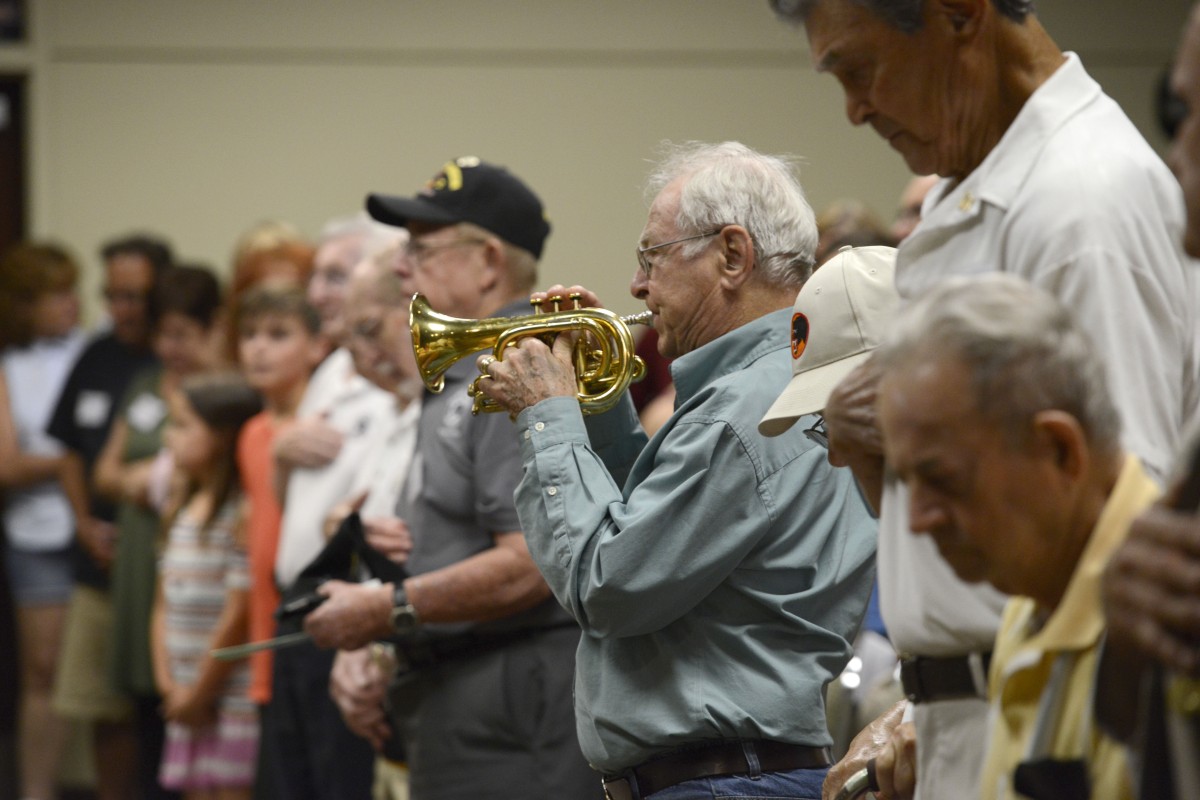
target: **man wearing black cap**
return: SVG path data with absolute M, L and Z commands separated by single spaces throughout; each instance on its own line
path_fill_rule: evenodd
M 550 230 L 540 200 L 525 184 L 505 170 L 472 157 L 464 157 L 448 163 L 414 198 L 372 194 L 367 201 L 368 212 L 380 222 L 408 228 L 412 237 L 407 252 L 417 290 L 426 296 L 434 310 L 466 318 L 495 317 L 506 305 L 517 304 L 512 313 L 528 313 L 528 297 L 536 282 L 537 263 Z
M 320 646 L 353 649 L 379 638 L 393 638 L 401 665 L 390 696 L 395 721 L 408 752 L 413 800 L 470 800 L 515 797 L 547 799 L 599 797 L 600 789 L 576 742 L 571 687 L 579 629 L 553 598 L 529 555 L 513 503 L 513 492 L 522 474 L 518 441 L 510 421 L 499 414 L 472 415 L 466 386 L 479 372 L 468 358 L 447 371 L 444 392 L 424 396 L 415 458 L 396 512 L 411 529 L 414 546 L 406 566 L 411 576 L 398 585 L 360 586 L 331 582 L 322 590 L 331 598 L 306 619 L 306 629 Z M 468 319 L 526 313 L 538 261 L 550 228 L 538 198 L 522 182 L 502 168 L 468 157 L 449 162 L 416 197 L 369 196 L 366 208 L 379 221 L 408 228 L 411 236 L 401 271 L 438 312 Z

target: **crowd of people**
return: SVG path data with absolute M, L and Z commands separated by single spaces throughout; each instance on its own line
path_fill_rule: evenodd
M 1193 432 L 1200 417 L 1200 250 L 1200 5 L 1188 20 L 1165 98 L 1175 141 L 1167 167 L 1072 53 L 1062 53 L 1024 0 L 769 0 L 775 14 L 805 31 L 816 68 L 840 81 L 851 123 L 872 125 L 914 172 L 891 230 L 849 202 L 816 216 L 789 160 L 734 142 L 665 145 L 646 182 L 647 211 L 629 289 L 653 316 L 649 374 L 670 387 L 647 416 L 626 391 L 597 399 L 634 361 L 612 355 L 603 300 L 585 286 L 539 286 L 538 263 L 552 228 L 537 193 L 508 169 L 469 155 L 446 162 L 416 195 L 367 193 L 364 212 L 332 220 L 312 242 L 281 223 L 259 226 L 238 240 L 227 290 L 209 267 L 181 262 L 159 236 L 124 236 L 101 249 L 107 327 L 89 335 L 79 330 L 78 262 L 57 244 L 24 242 L 0 256 L 0 458 L 6 573 L 21 680 L 13 779 L 26 800 L 54 798 L 71 721 L 88 724 L 97 798 L 376 798 L 380 800 L 825 798 L 869 790 L 884 798 L 1186 798 L 1200 790 L 1200 447 Z M 864 619 L 897 660 L 897 699 L 840 741 L 829 688 L 863 652 Z M 492 350 L 507 317 L 530 318 L 530 299 L 556 324 Z
M 392 276 L 404 234 L 359 215 L 333 221 L 313 244 L 286 228 L 264 226 L 239 242 L 228 293 L 210 266 L 180 263 L 162 237 L 135 234 L 102 247 L 107 325 L 90 337 L 79 328 L 78 265 L 73 255 L 51 243 L 22 243 L 0 257 L 5 346 L 0 387 L 0 438 L 3 446 L 7 585 L 12 600 L 20 676 L 16 761 L 7 768 L 6 787 L 19 775 L 19 798 L 54 798 L 72 721 L 87 725 L 96 797 L 245 797 L 292 756 L 259 746 L 286 702 L 269 703 L 278 673 L 265 656 L 255 665 L 213 659 L 211 649 L 275 635 L 277 601 L 299 570 L 276 572 L 276 549 L 306 548 L 293 558 L 305 565 L 323 546 L 324 519 L 296 535 L 285 524 L 310 519 L 308 509 L 285 514 L 289 480 L 304 494 L 303 473 L 318 474 L 344 450 L 346 469 L 361 469 L 376 431 L 391 430 L 415 394 L 411 356 L 394 368 L 365 361 L 356 372 L 341 306 L 355 270 Z M 313 726 L 322 735 L 337 721 L 346 745 L 360 750 L 362 796 L 370 795 L 373 750 L 346 729 L 327 690 L 328 662 L 316 692 L 289 701 L 303 705 L 317 698 L 331 713 Z M 351 484 L 328 479 L 317 499 L 321 516 L 350 497 Z M 351 750 L 337 746 L 312 773 L 349 762 Z M 389 297 L 403 311 L 404 286 L 387 293 L 372 284 L 371 297 Z M 283 734 L 268 740 L 287 747 Z

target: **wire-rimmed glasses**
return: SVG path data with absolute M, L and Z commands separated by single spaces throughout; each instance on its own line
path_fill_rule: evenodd
M 813 425 L 803 431 L 804 435 L 817 444 L 827 450 L 829 449 L 829 443 L 823 415 L 818 414 L 816 421 Z
M 637 258 L 640 266 L 648 280 L 650 279 L 652 270 L 652 263 L 646 255 L 649 252 L 676 244 L 717 235 L 725 228 L 723 226 L 714 230 L 670 241 L 637 248 Z

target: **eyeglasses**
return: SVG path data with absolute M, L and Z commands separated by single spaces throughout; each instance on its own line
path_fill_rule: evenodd
M 404 252 L 414 265 L 420 265 L 430 257 L 435 252 L 449 248 L 485 244 L 487 240 L 478 238 L 465 238 L 446 242 L 427 244 L 411 240 L 404 245 Z
M 680 243 L 713 236 L 718 234 L 725 228 L 723 226 L 712 231 L 644 247 L 637 247 L 637 258 L 640 266 L 648 280 L 650 279 L 653 265 L 646 254 L 654 250 Z
M 804 435 L 817 444 L 827 450 L 829 449 L 829 443 L 824 420 L 823 415 L 818 414 L 816 422 L 810 427 L 803 431 Z

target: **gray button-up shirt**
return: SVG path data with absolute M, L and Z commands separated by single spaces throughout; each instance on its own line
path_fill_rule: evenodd
M 779 438 L 763 438 L 755 426 L 790 378 L 789 311 L 770 313 L 676 360 L 671 366 L 677 389 L 677 412 L 648 443 L 629 402 L 585 422 L 574 398 L 552 398 L 524 411 L 518 418 L 524 473 L 515 498 L 531 552 L 560 603 L 577 619 L 585 632 L 578 650 L 575 688 L 577 727 L 584 754 L 596 769 L 612 774 L 679 746 L 715 739 L 762 738 L 815 746 L 828 744 L 822 687 L 843 669 L 865 608 L 873 576 L 876 526 L 856 491 L 850 471 L 829 466 L 825 451 L 803 435 L 804 419 Z

